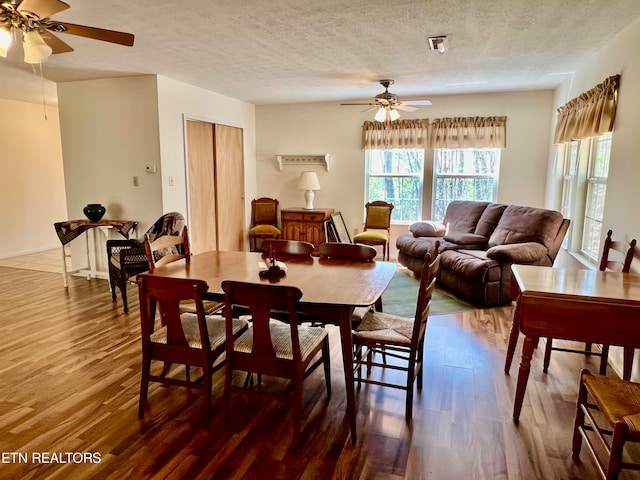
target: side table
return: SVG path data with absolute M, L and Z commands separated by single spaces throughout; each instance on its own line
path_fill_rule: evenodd
M 68 287 L 66 259 L 67 257 L 65 249 L 65 245 L 73 240 L 89 229 L 99 228 L 100 229 L 114 229 L 124 237 L 128 239 L 131 231 L 135 230 L 137 222 L 125 220 L 101 220 L 97 222 L 82 219 L 80 220 L 73 220 L 54 223 L 54 227 L 62 245 L 63 275 L 64 288 Z M 90 279 L 92 272 L 88 237 L 86 237 L 86 248 L 89 277 Z

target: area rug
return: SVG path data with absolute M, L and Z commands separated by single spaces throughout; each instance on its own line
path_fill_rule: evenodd
M 388 313 L 406 317 L 413 317 L 415 313 L 419 280 L 399 271 L 395 274 L 389 286 L 384 293 L 382 298 L 383 306 L 383 310 Z M 437 288 L 433 295 L 430 315 L 436 315 L 462 312 L 473 310 L 473 306 Z

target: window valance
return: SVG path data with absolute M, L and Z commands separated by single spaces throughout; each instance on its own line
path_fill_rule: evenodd
M 428 144 L 428 135 L 429 119 L 407 119 L 389 122 L 365 121 L 363 127 L 362 149 L 369 149 L 417 148 L 427 148 Z
M 506 116 L 493 116 L 491 117 L 461 117 L 434 119 L 430 124 L 430 119 L 400 120 L 388 122 L 365 121 L 363 127 L 362 149 L 425 148 L 506 148 Z
M 436 119 L 431 123 L 431 148 L 506 148 L 506 116 L 492 116 L 490 117 L 460 117 Z
M 554 140 L 554 144 L 559 144 L 598 135 L 612 131 L 615 119 L 620 75 L 615 75 L 609 77 L 603 82 L 590 90 L 571 100 L 557 110 L 558 114 Z

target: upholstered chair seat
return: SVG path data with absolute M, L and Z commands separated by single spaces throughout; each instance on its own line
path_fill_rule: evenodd
M 272 342 L 276 357 L 282 359 L 293 360 L 293 355 L 290 331 L 290 326 L 281 322 L 272 320 L 269 326 Z M 309 357 L 317 351 L 317 347 L 328 334 L 327 329 L 298 325 L 298 333 L 300 345 L 300 350 L 302 361 L 306 361 Z M 254 330 L 250 328 L 235 341 L 234 348 L 236 351 L 244 353 L 252 353 L 253 337 Z
M 205 316 L 211 349 L 214 350 L 224 345 L 226 332 L 225 319 L 223 316 L 216 315 L 214 316 Z M 184 313 L 181 317 L 182 328 L 189 347 L 194 348 L 201 349 L 202 347 L 199 330 L 198 319 L 196 314 Z M 153 332 L 150 336 L 151 343 L 167 344 L 167 327 L 165 326 Z M 249 325 L 247 321 L 243 319 L 234 319 L 232 332 L 234 336 L 243 330 L 247 329 Z

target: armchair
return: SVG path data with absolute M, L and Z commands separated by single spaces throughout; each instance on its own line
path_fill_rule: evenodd
M 109 239 L 106 243 L 108 263 L 109 279 L 113 302 L 116 300 L 116 287 L 120 289 L 125 313 L 128 313 L 127 288 L 128 283 L 135 283 L 135 277 L 149 269 L 148 261 L 143 240 L 131 239 Z M 150 241 L 162 235 L 180 235 L 186 223 L 182 213 L 173 212 L 162 215 L 144 234 L 149 235 Z

